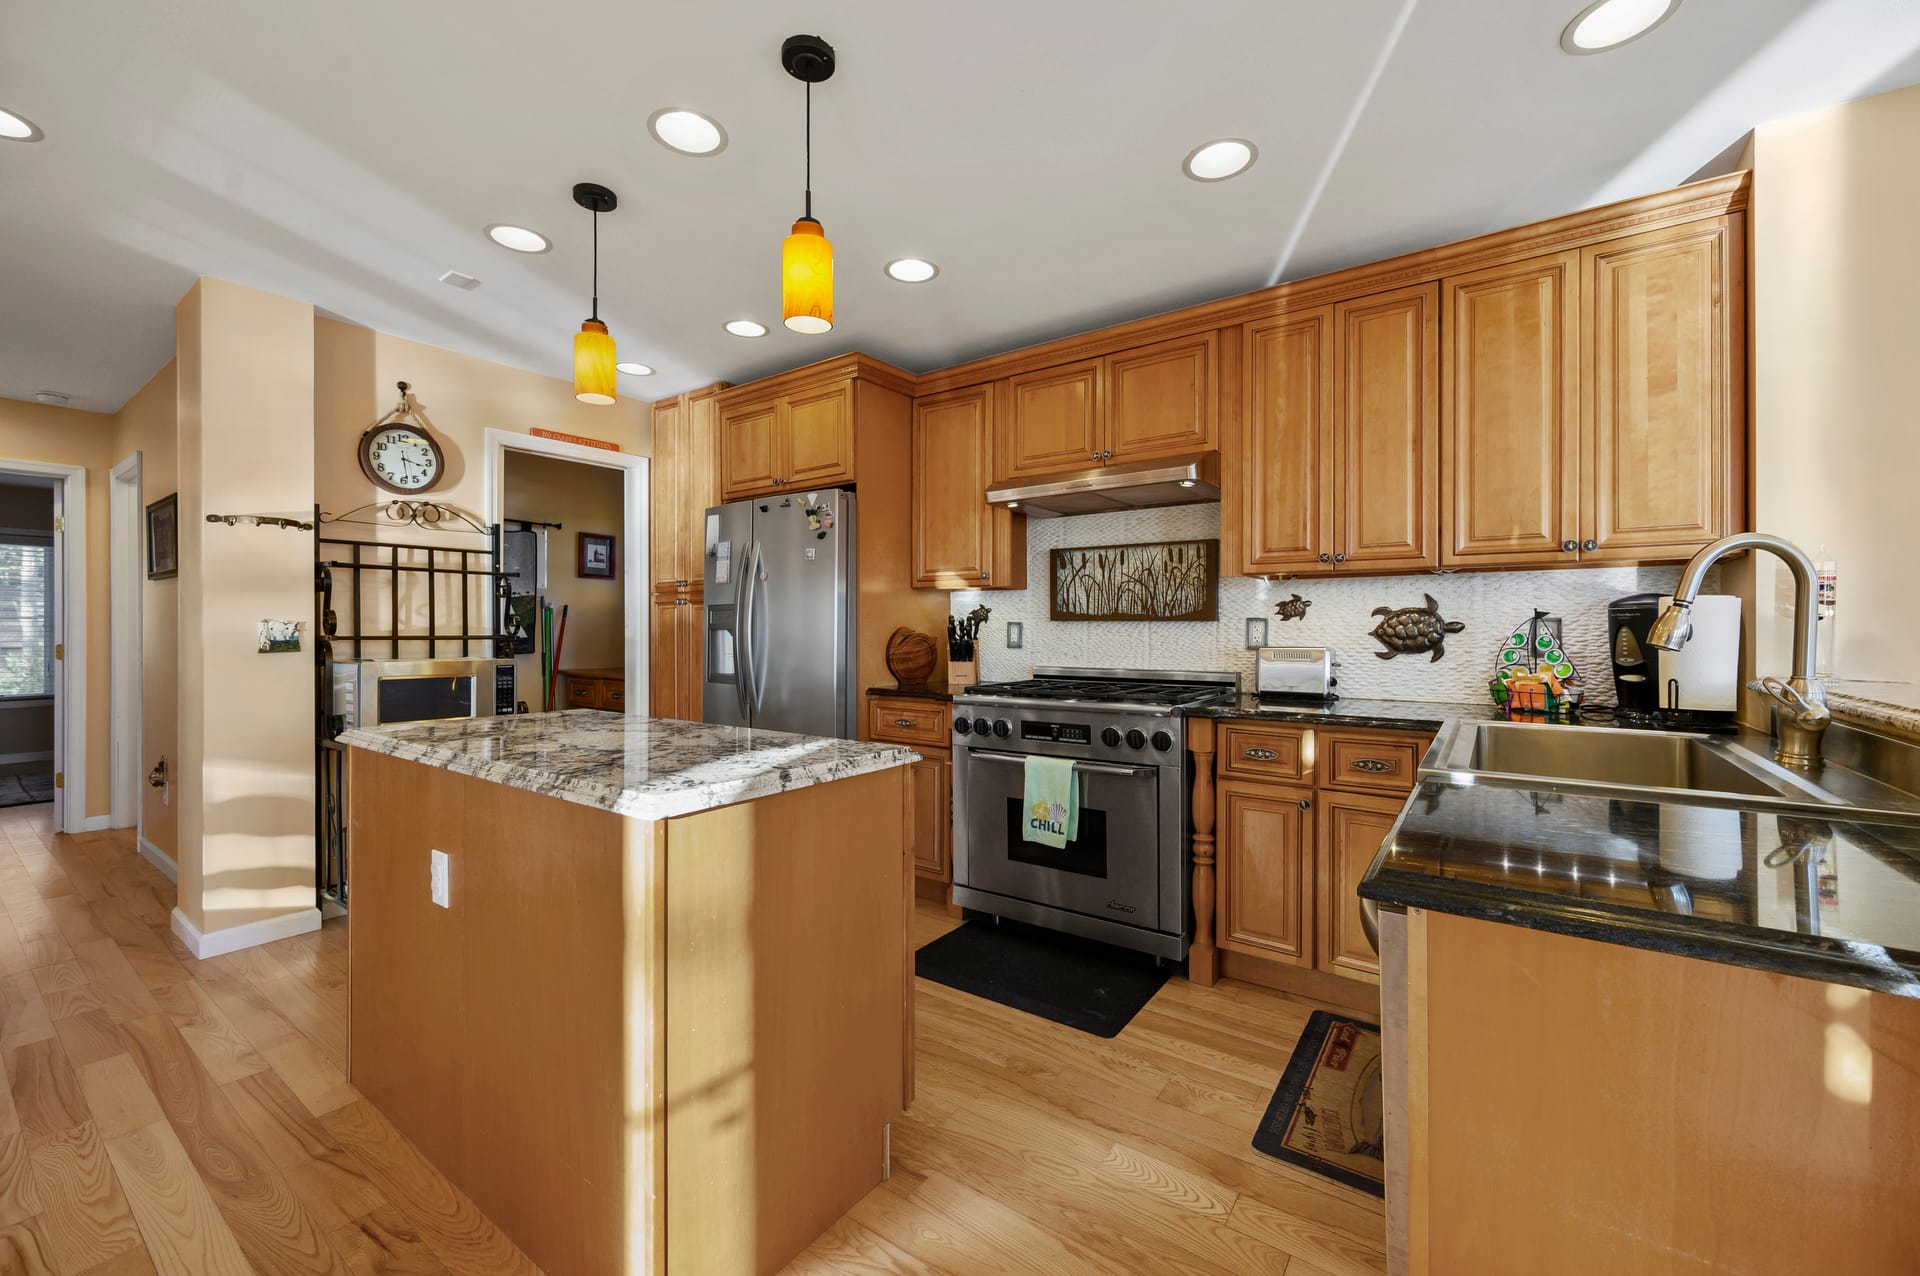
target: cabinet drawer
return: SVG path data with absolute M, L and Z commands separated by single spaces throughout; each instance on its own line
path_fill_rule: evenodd
M 1306 728 L 1268 725 L 1239 721 L 1224 721 L 1219 730 L 1218 771 L 1220 776 L 1256 780 L 1303 780 L 1312 774 L 1305 743 L 1310 730 Z
M 624 682 L 601 682 L 600 687 L 601 694 L 599 707 L 612 711 L 625 713 L 626 709 Z
M 939 701 L 911 698 L 888 698 L 872 697 L 869 702 L 869 736 L 870 740 L 944 748 L 950 747 L 947 703 Z
M 1410 793 L 1415 785 L 1420 760 L 1432 738 L 1421 734 L 1358 731 L 1319 733 L 1319 784 L 1330 788 L 1398 795 Z
M 600 685 L 599 681 L 568 678 L 566 685 L 566 705 L 571 708 L 600 708 Z

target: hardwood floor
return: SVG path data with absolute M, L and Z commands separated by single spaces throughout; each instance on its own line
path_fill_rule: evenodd
M 0 811 L 0 1276 L 451 1273 L 489 1276 L 537 1269 L 349 1085 L 345 1078 L 345 925 L 206 961 L 193 961 L 169 933 L 173 885 L 133 851 L 128 832 L 53 836 L 47 805 Z M 1311 1007 L 1232 980 L 1206 989 L 1174 979 L 1119 1037 L 1107 1042 L 924 982 L 919 985 L 918 1102 L 894 1127 L 894 1173 L 786 1269 L 795 1276 L 891 1273 L 1263 1273 L 1330 1276 L 1384 1272 L 1384 1229 L 1379 1201 L 1261 1156 L 1247 1142 Z M 936 906 L 917 916 L 922 943 L 954 925 Z

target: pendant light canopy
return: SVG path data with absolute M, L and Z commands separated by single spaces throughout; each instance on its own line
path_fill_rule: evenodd
M 597 274 L 598 239 L 597 235 L 598 215 L 617 208 L 617 196 L 609 188 L 593 183 L 579 183 L 572 188 L 575 202 L 593 213 L 593 290 L 591 314 L 574 338 L 575 397 L 583 403 L 604 406 L 616 403 L 616 344 L 597 312 L 598 295 Z
M 836 59 L 832 47 L 818 36 L 796 34 L 783 43 L 781 58 L 785 71 L 806 85 L 806 172 L 805 211 L 782 244 L 782 300 L 784 324 L 791 330 L 806 334 L 824 334 L 833 326 L 833 248 L 811 210 L 811 86 L 832 77 Z

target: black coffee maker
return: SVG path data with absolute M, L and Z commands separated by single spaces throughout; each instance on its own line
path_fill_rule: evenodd
M 1655 667 L 1656 650 L 1647 642 L 1648 635 L 1660 612 L 1660 595 L 1645 593 L 1618 598 L 1608 605 L 1609 646 L 1621 722 L 1638 720 L 1652 724 L 1659 716 L 1659 691 Z

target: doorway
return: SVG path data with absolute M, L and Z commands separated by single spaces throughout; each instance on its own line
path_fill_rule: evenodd
M 85 468 L 34 462 L 0 460 L 0 806 L 50 806 L 49 831 L 81 832 L 94 825 L 86 818 Z
M 110 827 L 137 829 L 136 846 L 142 837 L 139 776 L 143 734 L 142 705 L 142 607 L 144 508 L 142 497 L 142 457 L 137 451 L 114 466 L 110 473 L 110 697 L 112 730 L 110 756 Z

